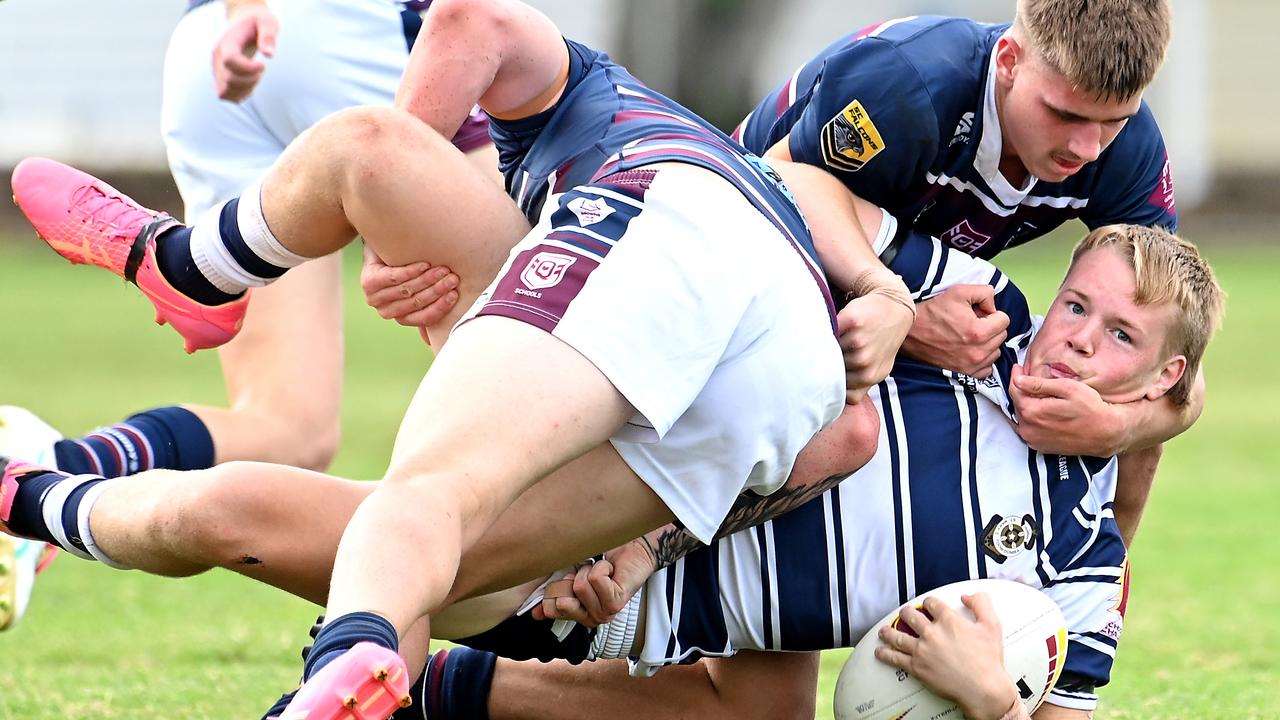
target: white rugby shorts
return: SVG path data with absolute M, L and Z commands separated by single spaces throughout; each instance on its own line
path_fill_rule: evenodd
M 272 0 L 270 6 L 280 22 L 277 50 L 252 94 L 241 105 L 216 98 L 212 69 L 212 52 L 226 25 L 226 8 L 222 2 L 207 3 L 185 14 L 173 31 L 165 58 L 161 125 L 172 174 L 184 200 L 186 217 L 192 220 L 214 204 L 232 198 L 260 178 L 293 139 L 328 114 L 357 105 L 391 105 L 409 55 L 400 4 L 389 0 Z
M 611 441 L 618 452 L 695 536 L 708 543 L 743 490 L 771 494 L 786 481 L 798 453 L 817 431 L 837 417 L 845 402 L 843 361 L 822 292 L 797 251 L 779 231 L 729 183 L 709 171 L 690 165 L 663 164 L 657 169 L 632 170 L 548 198 L 538 225 L 513 249 L 503 269 L 461 322 L 480 315 L 498 315 L 521 320 L 550 332 L 589 359 L 639 412 Z

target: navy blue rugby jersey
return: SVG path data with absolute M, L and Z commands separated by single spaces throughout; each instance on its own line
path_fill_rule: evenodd
M 743 121 L 734 134 L 748 149 L 762 154 L 785 137 L 793 159 L 827 169 L 854 193 L 886 209 L 917 230 L 939 238 L 951 246 L 985 259 L 1044 234 L 1076 216 L 1091 228 L 1121 222 L 1176 229 L 1177 221 L 1171 176 L 1164 141 L 1146 102 L 1098 159 L 1059 184 L 1031 179 L 1026 187 L 1014 188 L 998 171 L 1002 140 L 995 109 L 993 48 L 1010 26 L 982 24 L 961 17 L 908 17 L 875 25 L 839 40 L 806 64 L 769 96 Z
M 613 174 L 660 162 L 681 162 L 699 166 L 718 174 L 742 193 L 799 252 L 825 295 L 834 326 L 834 306 L 808 228 L 797 206 L 778 175 L 761 160 L 695 114 L 636 80 L 627 70 L 611 61 L 606 54 L 566 39 L 570 60 L 568 83 L 558 103 L 535 116 L 509 121 L 491 119 L 490 134 L 499 152 L 499 161 L 508 194 L 514 199 L 532 224 L 536 224 L 546 198 Z
M 1061 607 L 1067 622 L 1067 652 L 1063 673 L 1048 699 L 1053 704 L 1090 711 L 1096 704 L 1095 688 L 1107 683 L 1122 628 L 1128 586 L 1126 552 L 1113 516 L 1116 460 L 1036 453 L 1016 436 L 1007 388 L 1013 363 L 1021 361 L 1041 321 L 1030 314 L 1024 295 L 996 267 L 920 235 L 909 235 L 890 266 L 924 299 L 957 284 L 989 283 L 996 291 L 996 305 L 1010 315 L 1009 338 L 990 378 L 980 380 L 908 360 L 898 361 L 889 377 L 869 394 L 882 419 L 878 451 L 867 465 L 815 500 L 760 526 L 732 534 L 656 573 L 645 586 L 646 638 L 632 671 L 648 675 L 663 665 L 750 649 L 800 651 L 852 646 L 879 619 L 921 592 L 964 579 L 999 578 L 1014 580 L 1042 590 Z

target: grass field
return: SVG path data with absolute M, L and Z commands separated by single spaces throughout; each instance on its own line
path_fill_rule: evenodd
M 1133 557 L 1134 590 L 1113 683 L 1104 690 L 1100 718 L 1276 718 L 1280 673 L 1280 532 L 1280 495 L 1267 479 L 1280 463 L 1280 382 L 1270 364 L 1280 352 L 1280 303 L 1274 296 L 1280 248 L 1246 243 L 1208 249 L 1230 296 L 1227 326 L 1207 356 L 1209 403 L 1199 426 L 1170 446 Z M 0 720 L 254 717 L 297 676 L 297 649 L 317 610 L 305 603 L 219 570 L 187 581 L 152 578 L 63 557 L 40 582 L 31 613 L 18 629 L 0 636 Z M 67 266 L 31 240 L 0 242 L 0 326 L 8 340 L 0 356 L 0 403 L 28 406 L 67 433 L 78 433 L 146 407 L 183 401 L 217 403 L 223 398 L 216 359 L 210 352 L 186 358 L 173 331 L 151 326 L 146 301 L 104 273 Z M 430 358 L 412 332 L 377 320 L 348 286 L 348 358 L 343 447 L 332 471 L 350 477 L 378 477 L 383 469 L 397 421 Z M 1057 240 L 1015 252 L 1002 264 L 1038 304 L 1050 297 L 1069 246 Z M 827 653 L 819 697 L 820 717 L 830 716 L 829 697 L 843 654 Z

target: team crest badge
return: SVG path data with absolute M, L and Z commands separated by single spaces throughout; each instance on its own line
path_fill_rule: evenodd
M 600 222 L 616 211 L 603 198 L 592 198 L 578 197 L 569 201 L 566 206 L 578 219 L 580 224 L 586 227 Z
M 825 125 L 822 131 L 821 140 L 824 159 L 829 166 L 835 169 L 857 171 L 885 148 L 884 143 L 878 130 L 859 101 L 855 100 Z
M 1021 516 L 994 516 L 984 530 L 983 544 L 987 555 L 999 564 L 1033 547 L 1036 537 L 1036 529 L 1030 514 Z
M 567 255 L 543 251 L 532 257 L 525 269 L 521 272 L 520 279 L 523 284 L 531 290 L 537 290 L 552 287 L 560 283 L 569 267 L 575 263 L 577 258 Z

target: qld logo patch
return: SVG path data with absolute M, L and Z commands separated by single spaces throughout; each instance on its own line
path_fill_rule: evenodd
M 567 203 L 566 207 L 578 218 L 580 224 L 585 227 L 603 221 L 616 210 L 601 198 L 591 198 L 577 197 Z
M 573 256 L 543 251 L 538 253 L 532 257 L 520 276 L 521 281 L 528 289 L 537 290 L 552 287 L 560 283 L 569 267 L 576 262 L 577 258 Z
M 859 101 L 855 100 L 825 125 L 821 134 L 821 143 L 825 162 L 832 168 L 850 171 L 857 171 L 885 148 L 884 143 L 878 130 Z
M 970 224 L 969 220 L 965 219 L 949 230 L 939 236 L 940 240 L 956 249 L 967 252 L 972 252 L 984 246 L 991 240 L 992 236 L 979 231 Z

